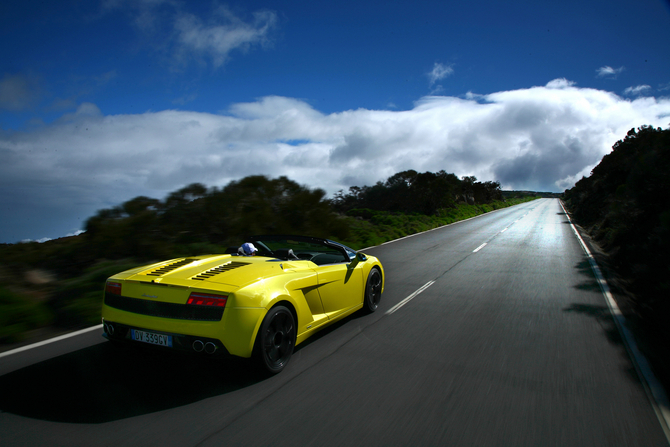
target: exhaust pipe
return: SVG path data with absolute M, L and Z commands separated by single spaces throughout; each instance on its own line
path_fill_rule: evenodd
M 202 352 L 205 347 L 204 343 L 202 341 L 198 340 L 197 340 L 193 342 L 192 347 L 195 352 Z
M 213 343 L 212 342 L 208 342 L 205 346 L 205 352 L 208 354 L 212 354 L 217 351 L 217 346 Z
M 104 329 L 107 334 L 111 336 L 113 336 L 115 331 L 114 327 L 111 323 L 105 322 L 104 325 Z

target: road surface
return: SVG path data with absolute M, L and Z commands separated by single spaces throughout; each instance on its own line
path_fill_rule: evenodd
M 189 356 L 166 356 L 153 352 L 117 350 L 104 341 L 98 329 L 72 338 L 0 358 L 0 443 L 4 446 L 32 445 L 187 446 L 345 446 L 665 446 L 669 445 L 623 345 L 585 256 L 557 200 L 541 199 L 366 250 L 385 264 L 386 288 L 379 310 L 371 315 L 355 315 L 325 330 L 298 348 L 286 370 L 276 376 L 264 379 L 244 361 L 215 362 Z

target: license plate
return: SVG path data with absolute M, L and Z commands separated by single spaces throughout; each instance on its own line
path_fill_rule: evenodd
M 131 337 L 133 340 L 151 344 L 169 347 L 172 347 L 172 336 L 137 330 L 132 329 L 131 332 Z

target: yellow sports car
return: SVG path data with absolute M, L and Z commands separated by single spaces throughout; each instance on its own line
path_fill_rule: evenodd
M 221 255 L 208 255 L 174 259 L 129 270 L 110 277 L 106 282 L 102 315 L 105 336 L 112 341 L 157 345 L 165 348 L 211 354 L 228 354 L 246 358 L 253 357 L 269 372 L 278 373 L 286 366 L 296 346 L 320 329 L 357 311 L 373 312 L 377 309 L 384 287 L 384 270 L 378 259 L 353 250 L 339 243 L 325 239 L 299 236 L 255 236 L 237 250 Z

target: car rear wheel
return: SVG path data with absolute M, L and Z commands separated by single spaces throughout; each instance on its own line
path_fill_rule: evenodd
M 381 273 L 378 268 L 373 268 L 370 272 L 367 281 L 365 290 L 364 303 L 363 309 L 368 313 L 374 312 L 378 307 L 381 298 L 382 280 Z
M 292 355 L 295 344 L 296 336 L 296 330 L 295 321 L 292 312 L 287 308 L 283 306 L 276 306 L 269 311 L 265 317 L 255 341 L 255 356 L 261 367 L 272 374 L 276 374 L 283 370 Z

